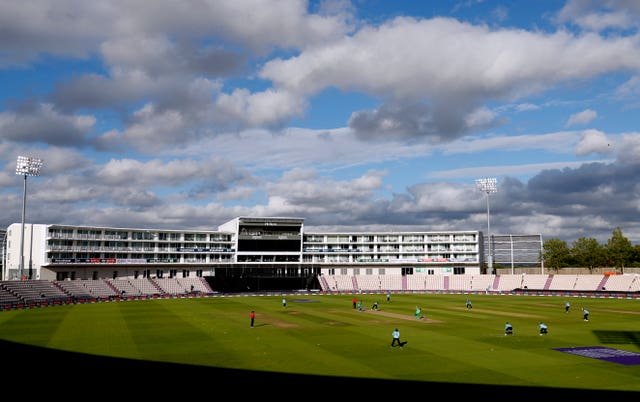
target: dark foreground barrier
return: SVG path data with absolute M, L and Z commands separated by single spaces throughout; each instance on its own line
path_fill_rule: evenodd
M 349 398 L 361 401 L 371 398 L 380 399 L 381 395 L 389 395 L 390 399 L 406 398 L 410 395 L 432 398 L 438 396 L 444 400 L 470 398 L 503 400 L 550 398 L 576 398 L 617 401 L 631 400 L 638 401 L 639 392 L 606 391 L 466 384 L 366 379 L 274 373 L 270 372 L 250 371 L 115 358 L 68 352 L 4 341 L 0 341 L 0 353 L 4 374 L 1 382 L 5 390 L 19 392 L 21 398 L 45 398 L 49 400 L 73 396 L 82 399 L 83 395 L 92 400 L 98 394 L 104 399 L 133 400 L 139 398 L 164 400 L 170 395 L 174 398 L 189 400 L 205 397 L 216 399 L 224 396 L 229 399 L 258 398 L 262 400 L 276 396 L 279 401 L 293 400 L 301 401 L 321 398 L 343 400 Z

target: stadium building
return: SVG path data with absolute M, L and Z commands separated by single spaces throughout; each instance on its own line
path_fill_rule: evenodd
M 349 232 L 345 233 L 309 232 L 304 231 L 304 219 L 292 217 L 238 217 L 221 225 L 215 230 L 177 230 L 38 224 L 13 224 L 6 230 L 3 261 L 2 280 L 32 279 L 55 280 L 136 278 L 205 278 L 213 288 L 227 290 L 314 289 L 319 287 L 318 277 L 337 275 L 411 275 L 418 273 L 433 275 L 483 274 L 485 242 L 481 231 L 393 232 Z M 496 264 L 508 256 L 514 265 L 514 243 L 518 255 L 524 256 L 528 263 L 538 263 L 537 257 L 541 248 L 541 236 L 526 236 L 526 242 L 518 242 L 519 237 L 491 236 L 501 240 L 494 244 Z M 517 244 L 526 244 L 526 250 L 519 250 Z

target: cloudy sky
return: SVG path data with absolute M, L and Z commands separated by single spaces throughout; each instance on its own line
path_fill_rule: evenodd
M 297 0 L 107 0 L 4 0 L 0 2 L 0 192 L 0 227 L 21 222 L 24 179 L 15 172 L 18 155 L 44 159 L 41 175 L 27 179 L 26 222 L 132 228 L 216 230 L 219 225 L 238 216 L 304 217 L 306 231 L 390 231 L 487 230 L 487 195 L 477 189 L 476 178 L 496 177 L 499 191 L 489 197 L 492 234 L 542 234 L 543 239 L 560 238 L 570 243 L 584 236 L 605 243 L 617 226 L 633 244 L 640 244 L 640 4 L 634 0 L 529 1 Z

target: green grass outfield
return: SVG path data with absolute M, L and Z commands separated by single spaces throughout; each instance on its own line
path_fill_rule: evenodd
M 364 312 L 352 309 L 352 295 L 287 295 L 286 309 L 281 304 L 282 296 L 239 295 L 219 297 L 130 301 L 69 305 L 0 312 L 0 339 L 9 344 L 19 344 L 98 356 L 106 356 L 153 362 L 177 363 L 193 366 L 339 377 L 445 383 L 556 388 L 613 391 L 640 391 L 640 365 L 625 365 L 557 351 L 553 348 L 600 346 L 640 354 L 640 300 L 543 296 L 413 294 L 393 294 L 389 304 L 385 295 L 355 295 L 363 300 Z M 390 347 L 393 328 L 399 328 L 405 348 Z M 549 326 L 549 334 L 541 337 L 537 329 L 541 320 Z M 505 321 L 512 322 L 515 336 L 504 336 Z M 591 312 L 589 322 L 583 321 L 581 306 Z M 415 306 L 421 306 L 424 319 L 415 319 Z M 250 310 L 256 310 L 255 326 L 250 328 Z M 374 300 L 379 301 L 379 311 L 369 310 Z M 564 303 L 571 302 L 571 311 L 565 314 Z M 465 308 L 466 299 L 472 300 L 473 309 Z M 36 375 L 46 376 L 51 367 Z

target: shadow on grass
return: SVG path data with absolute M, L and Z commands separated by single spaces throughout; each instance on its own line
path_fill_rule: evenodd
M 128 400 L 139 396 L 148 400 L 153 397 L 167 398 L 168 387 L 187 398 L 209 394 L 213 396 L 223 393 L 235 397 L 278 397 L 282 400 L 293 399 L 299 400 L 305 396 L 348 397 L 366 397 L 379 398 L 383 391 L 396 391 L 404 395 L 413 392 L 421 392 L 425 395 L 449 395 L 455 398 L 474 395 L 496 399 L 511 399 L 521 397 L 579 397 L 589 398 L 609 396 L 617 398 L 616 402 L 626 399 L 637 400 L 639 392 L 604 391 L 488 385 L 346 378 L 342 377 L 318 376 L 229 369 L 201 366 L 154 362 L 91 355 L 45 348 L 0 340 L 0 355 L 3 372 L 2 384 L 5 389 L 14 388 L 31 398 L 40 396 L 44 397 L 67 396 L 72 389 L 75 396 L 83 392 L 90 396 L 99 394 L 106 398 L 113 397 Z
M 601 343 L 606 344 L 634 344 L 640 348 L 640 332 L 636 331 L 612 331 L 596 330 L 592 332 L 597 336 L 597 337 Z

